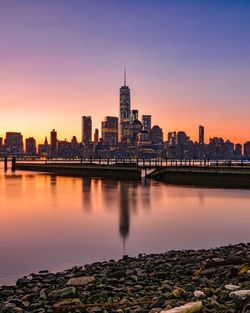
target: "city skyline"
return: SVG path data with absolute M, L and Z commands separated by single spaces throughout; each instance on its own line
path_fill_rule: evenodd
M 90 2 L 80 1 L 47 1 L 13 0 L 0 2 L 0 18 L 2 25 L 0 32 L 1 49 L 0 54 L 0 83 L 1 87 L 0 98 L 1 115 L 0 120 L 0 137 L 7 131 L 21 131 L 25 137 L 34 136 L 40 144 L 48 133 L 47 129 L 55 129 L 69 140 L 73 134 L 81 139 L 80 115 L 95 116 L 93 120 L 93 129 L 99 129 L 105 115 L 118 116 L 119 90 L 121 83 L 123 66 L 127 66 L 129 85 L 131 89 L 131 103 L 141 114 L 149 114 L 153 116 L 153 124 L 162 125 L 165 140 L 168 132 L 174 130 L 185 130 L 193 140 L 197 140 L 197 128 L 200 123 L 206 127 L 206 141 L 209 137 L 218 136 L 235 142 L 244 143 L 249 139 L 248 118 L 250 113 L 249 98 L 250 45 L 248 39 L 250 24 L 250 3 L 245 1 L 197 1 L 177 2 L 157 0 L 157 4 L 146 1 L 110 1 L 107 5 L 95 0 Z
M 50 134 L 50 143 L 52 156 L 55 155 L 55 147 L 57 142 L 65 140 L 63 141 L 77 140 L 77 142 L 87 144 L 96 143 L 96 138 L 105 139 L 105 127 L 110 127 L 115 127 L 110 125 L 105 126 L 108 120 L 117 119 L 116 125 L 117 129 L 117 138 L 113 139 L 115 147 L 120 143 L 125 143 L 128 138 L 129 142 L 131 122 L 140 121 L 141 131 L 136 130 L 136 136 L 143 130 L 149 133 L 153 125 L 159 127 L 163 130 L 162 125 L 152 124 L 152 114 L 139 114 L 139 110 L 134 108 L 131 104 L 131 89 L 127 83 L 126 74 L 126 68 L 124 68 L 123 84 L 120 88 L 119 112 L 119 116 L 113 116 L 109 114 L 105 115 L 102 119 L 100 127 L 95 127 L 95 124 L 92 119 L 92 115 L 81 115 L 81 128 L 80 135 L 72 134 L 67 138 L 61 133 L 61 137 L 57 137 L 57 132 L 54 127 Z M 212 138 L 221 138 L 226 141 L 230 141 L 237 145 L 238 144 L 244 144 L 249 142 L 249 138 L 243 142 L 234 142 L 228 138 L 224 138 L 217 135 L 210 137 L 206 136 L 205 127 L 204 125 L 199 124 L 195 138 L 187 137 L 192 141 L 201 144 L 208 144 Z M 43 145 L 48 140 L 49 134 L 49 129 L 44 137 L 40 142 L 36 137 L 29 134 L 26 136 L 19 130 L 8 130 L 3 133 L 7 136 L 8 133 L 20 133 L 25 140 L 26 141 L 30 139 L 33 141 L 33 139 L 37 140 L 35 145 Z M 163 134 L 163 142 L 168 142 L 172 135 L 179 132 L 189 133 L 182 129 L 168 130 L 167 134 Z M 0 136 L 2 145 L 4 136 Z M 107 128 L 107 134 L 111 129 Z
M 105 141 L 105 137 L 115 136 L 110 140 L 114 143 L 110 146 L 117 147 L 118 143 L 127 145 L 131 144 L 131 132 L 135 131 L 136 137 L 144 131 L 149 134 L 153 126 L 154 127 L 160 127 L 161 132 L 163 129 L 162 125 L 152 124 L 152 114 L 139 114 L 139 110 L 134 108 L 134 107 L 131 103 L 131 89 L 127 83 L 126 72 L 126 68 L 125 66 L 123 76 L 123 84 L 119 90 L 120 97 L 119 102 L 119 116 L 113 116 L 107 113 L 102 119 L 100 127 L 95 128 L 95 124 L 92 119 L 92 115 L 81 115 L 81 131 L 79 137 L 72 133 L 68 139 L 61 133 L 61 137 L 57 137 L 57 132 L 54 127 L 50 134 L 51 156 L 56 156 L 56 146 L 59 141 L 63 142 L 72 140 L 75 142 L 82 143 L 85 145 L 94 144 L 98 143 L 98 138 Z M 249 138 L 243 142 L 234 142 L 228 138 L 224 138 L 217 135 L 210 137 L 206 136 L 207 132 L 204 125 L 199 124 L 198 131 L 195 138 L 190 137 L 185 137 L 195 143 L 196 142 L 203 145 L 208 144 L 212 139 L 217 138 L 232 142 L 236 145 L 239 144 L 243 145 L 250 142 Z M 35 140 L 35 146 L 49 145 L 48 140 L 49 134 L 48 132 L 40 142 L 36 137 L 30 134 L 26 136 L 19 130 L 9 130 L 5 132 L 6 137 L 3 141 L 4 136 L 0 136 L 1 141 L 0 146 L 7 140 L 8 134 L 19 134 L 25 139 L 27 147 L 27 141 L 31 140 L 31 150 L 34 150 L 34 138 Z M 163 137 L 160 141 L 167 143 L 173 141 L 172 135 L 176 136 L 179 133 L 184 133 L 184 137 L 189 135 L 184 129 L 175 130 L 168 130 L 167 134 L 162 133 Z M 149 139 L 148 136 L 142 135 L 144 141 Z M 139 127 L 133 123 L 139 121 Z M 132 130 L 134 126 L 136 130 Z

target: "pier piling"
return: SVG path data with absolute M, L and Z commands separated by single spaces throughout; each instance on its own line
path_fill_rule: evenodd
M 12 163 L 11 168 L 12 172 L 15 172 L 16 168 L 16 159 L 14 156 L 12 159 Z
M 8 160 L 6 156 L 4 159 L 4 171 L 6 172 L 8 169 Z

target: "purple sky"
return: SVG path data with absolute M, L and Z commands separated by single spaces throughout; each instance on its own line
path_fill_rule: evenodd
M 222 136 L 226 139 L 242 142 L 250 139 L 249 123 L 250 109 L 249 101 L 250 97 L 250 1 L 222 1 L 205 0 L 201 1 L 135 0 L 120 1 L 48 0 L 0 0 L 0 137 L 10 130 L 21 131 L 25 136 L 34 136 L 41 142 L 52 128 L 56 128 L 61 139 L 69 139 L 75 134 L 80 140 L 81 122 L 81 115 L 92 115 L 94 126 L 100 128 L 100 124 L 106 114 L 118 116 L 119 104 L 119 88 L 123 81 L 123 66 L 127 67 L 128 76 L 127 80 L 131 90 L 133 108 L 138 108 L 140 114 L 153 114 L 153 124 L 158 124 L 163 128 L 165 135 L 171 130 L 185 130 L 193 139 L 197 139 L 198 125 L 203 124 L 206 128 L 206 139 L 211 136 Z

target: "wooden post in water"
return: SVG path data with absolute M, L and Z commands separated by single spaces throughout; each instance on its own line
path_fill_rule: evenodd
M 15 172 L 16 168 L 16 159 L 14 156 L 12 159 L 12 163 L 11 168 L 12 172 Z
M 4 159 L 4 171 L 6 172 L 8 169 L 8 159 L 6 156 Z

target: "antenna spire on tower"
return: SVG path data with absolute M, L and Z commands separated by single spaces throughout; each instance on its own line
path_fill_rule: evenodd
M 126 86 L 126 66 L 124 69 L 124 86 Z

